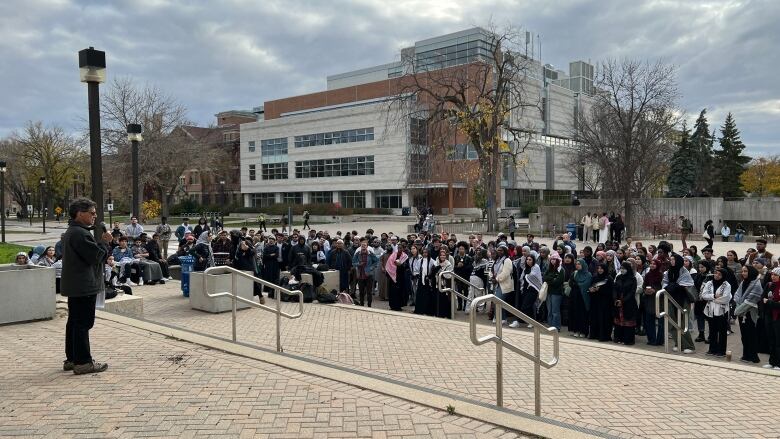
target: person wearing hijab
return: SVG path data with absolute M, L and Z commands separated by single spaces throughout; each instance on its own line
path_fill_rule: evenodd
M 494 260 L 490 273 L 494 291 L 493 294 L 499 299 L 506 300 L 511 298 L 515 290 L 515 286 L 512 277 L 514 266 L 511 260 L 506 257 L 507 246 L 502 243 L 495 248 Z M 495 323 L 496 319 L 500 319 L 502 324 L 506 324 L 507 311 L 502 309 L 502 314 L 499 316 L 493 316 L 493 322 Z
M 767 369 L 771 368 L 780 372 L 780 268 L 774 268 L 771 273 L 771 279 L 769 284 L 767 284 L 766 290 L 762 300 L 764 309 L 764 320 L 767 342 L 769 349 L 769 362 L 762 367 Z
M 696 271 L 692 275 L 696 289 L 699 293 L 699 297 L 694 304 L 694 314 L 698 331 L 698 337 L 693 341 L 709 343 L 709 339 L 705 339 L 705 323 L 709 318 L 703 313 L 707 302 L 701 296 L 704 286 L 712 279 L 713 275 L 711 266 L 709 261 L 703 260 L 696 264 L 695 263 Z M 725 275 L 723 280 L 725 283 Z
M 706 354 L 711 356 L 724 357 L 726 353 L 728 324 L 729 304 L 731 297 L 731 286 L 726 280 L 726 273 L 729 268 L 718 268 L 713 274 L 711 279 L 707 279 L 704 283 L 701 290 L 701 299 L 706 303 L 702 313 L 708 318 L 710 331 L 709 338 L 709 348 Z
M 280 249 L 277 244 L 275 236 L 272 233 L 268 238 L 266 245 L 263 246 L 262 261 L 262 271 L 261 275 L 262 279 L 273 284 L 278 285 L 280 280 L 281 268 L 279 258 Z M 274 290 L 270 287 L 266 286 L 265 291 L 269 293 L 269 297 L 273 298 Z
M 589 270 L 588 264 L 585 259 L 578 259 L 575 264 L 575 270 L 569 282 L 571 290 L 570 295 L 569 328 L 569 332 L 573 333 L 574 337 L 583 338 L 588 337 L 589 327 L 589 322 L 590 300 L 589 290 L 592 280 L 592 276 Z
M 677 304 L 683 309 L 689 309 L 688 288 L 695 289 L 695 284 L 688 270 L 683 267 L 683 257 L 676 253 L 672 253 L 669 262 L 669 269 L 664 273 L 662 286 Z M 682 335 L 682 349 L 684 354 L 691 354 L 696 349 L 689 331 Z M 668 316 L 678 322 L 678 311 L 676 307 L 672 307 L 672 309 L 667 310 Z M 670 330 L 673 340 L 677 341 L 677 330 L 673 326 Z M 675 345 L 674 350 L 677 351 L 680 347 Z
M 443 246 L 439 250 L 439 254 L 435 261 L 432 275 L 434 299 L 433 300 L 437 317 L 447 318 L 451 318 L 450 297 L 445 293 L 440 292 L 436 285 L 436 277 L 440 271 L 453 271 L 453 266 L 449 257 L 447 248 Z M 449 281 L 445 280 L 445 282 L 455 282 L 453 281 Z
M 549 325 L 557 328 L 560 333 L 561 327 L 561 304 L 564 297 L 564 283 L 567 275 L 561 266 L 561 258 L 554 252 L 549 261 L 549 267 L 544 276 L 544 280 L 548 285 L 548 294 L 547 298 L 548 306 L 548 310 L 547 321 Z
M 517 276 L 515 290 L 515 303 L 520 305 L 519 310 L 531 318 L 536 319 L 536 304 L 542 284 L 542 272 L 533 255 L 518 260 L 517 270 Z M 518 319 L 509 326 L 515 328 L 519 327 L 521 323 Z M 532 328 L 531 322 L 526 322 L 528 328 Z
M 402 247 L 403 243 L 394 248 L 388 244 L 388 250 L 391 254 L 386 263 L 385 270 L 388 277 L 388 286 L 389 306 L 392 311 L 402 311 L 402 307 L 406 305 L 405 301 L 404 280 L 406 266 L 405 266 L 408 256 Z
M 211 236 L 209 231 L 202 231 L 195 245 L 192 250 L 192 254 L 195 258 L 194 271 L 199 272 L 205 271 L 207 268 L 216 266 L 211 245 Z
M 736 305 L 735 313 L 739 322 L 741 337 L 743 348 L 743 354 L 740 361 L 745 362 L 759 363 L 760 361 L 757 352 L 757 339 L 756 322 L 758 315 L 758 303 L 761 299 L 763 292 L 758 271 L 751 265 L 744 265 L 741 270 L 741 281 L 735 293 L 734 298 Z
M 637 280 L 634 274 L 634 266 L 629 262 L 626 261 L 621 264 L 621 268 L 614 282 L 613 293 L 612 297 L 614 305 L 615 342 L 632 346 L 635 342 L 635 333 L 637 308 L 636 297 Z
M 433 294 L 433 288 L 435 281 L 432 276 L 435 263 L 434 259 L 430 257 L 429 249 L 423 245 L 421 257 L 413 260 L 413 270 L 418 272 L 417 276 L 412 278 L 417 284 L 415 296 L 414 310 L 414 314 L 435 316 L 435 302 Z
M 663 274 L 659 262 L 651 259 L 649 268 L 647 272 L 644 276 L 644 288 L 642 298 L 644 314 L 644 321 L 645 331 L 647 338 L 647 344 L 651 346 L 660 346 L 664 344 L 664 327 L 661 320 L 656 316 L 655 309 L 655 293 L 662 288 Z
M 596 339 L 602 342 L 611 341 L 612 329 L 613 322 L 612 318 L 613 304 L 613 281 L 609 275 L 607 265 L 605 264 L 597 264 L 596 274 L 593 278 L 591 287 L 588 289 L 591 299 L 590 339 Z
M 621 268 L 621 263 L 617 256 L 617 252 L 613 250 L 609 250 L 605 252 L 605 260 L 608 265 L 608 272 L 613 281 L 619 272 Z
M 28 256 L 26 252 L 18 252 L 16 255 L 14 265 L 19 266 L 30 266 L 35 265 L 30 262 L 30 261 Z
M 54 247 L 50 246 L 46 247 L 43 253 L 38 260 L 37 264 L 38 266 L 51 267 L 55 264 L 57 260 L 55 256 L 55 251 Z

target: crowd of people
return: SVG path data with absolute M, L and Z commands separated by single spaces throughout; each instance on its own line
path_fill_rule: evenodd
M 338 271 L 338 292 L 349 295 L 357 305 L 370 307 L 375 299 L 388 301 L 389 309 L 452 319 L 449 296 L 437 287 L 437 273 L 450 270 L 470 283 L 447 281 L 457 292 L 457 311 L 469 311 L 473 300 L 481 294 L 494 294 L 533 320 L 559 329 L 567 326 L 570 336 L 629 345 L 636 344 L 636 336 L 645 337 L 648 345 L 664 345 L 665 337 L 663 322 L 656 317 L 655 293 L 662 289 L 684 309 L 689 309 L 690 327 L 695 329 L 697 337 L 685 332 L 678 347 L 675 329 L 671 328 L 674 346 L 687 354 L 696 351 L 698 342 L 707 346 L 707 354 L 718 357 L 726 356 L 726 341 L 734 325 L 739 324 L 744 362 L 760 363 L 759 354 L 770 354 L 764 367 L 780 370 L 780 270 L 776 257 L 766 249 L 767 241 L 761 238 L 741 258 L 733 249 L 716 258 L 710 241 L 702 250 L 686 243 L 677 251 L 666 241 L 646 246 L 629 238 L 621 245 L 623 227 L 619 214 L 612 222 L 607 214 L 592 216 L 591 228 L 578 245 L 567 233 L 557 236 L 550 246 L 538 243 L 530 233 L 524 242 L 514 241 L 514 228 L 487 241 L 478 232 L 462 239 L 454 234 L 435 233 L 422 226 L 404 237 L 389 233 L 339 231 L 332 235 L 326 230 L 292 230 L 288 232 L 272 229 L 213 230 L 203 218 L 193 227 L 186 218 L 180 226 L 170 227 L 164 217 L 150 238 L 134 218 L 124 229 L 114 223 L 105 273 L 107 285 L 118 288 L 143 284 L 145 265 L 155 264 L 161 272 L 154 282 L 169 280 L 168 266 L 179 265 L 183 256 L 194 256 L 194 271 L 225 264 L 250 272 L 275 285 L 295 285 L 303 272 L 334 270 Z M 61 241 L 52 247 L 36 247 L 30 255 L 19 253 L 16 263 L 55 266 L 62 257 Z M 532 324 L 506 312 L 498 317 L 490 307 L 476 311 L 513 329 Z M 179 244 L 176 253 L 167 256 L 168 242 L 174 238 Z M 667 311 L 676 320 L 676 306 Z M 604 219 L 606 228 L 592 225 Z M 255 292 L 263 300 L 262 289 Z M 681 229 L 689 226 L 682 220 Z
M 677 251 L 666 241 L 647 246 L 627 239 L 621 245 L 622 226 L 619 214 L 612 223 L 607 215 L 601 215 L 612 228 L 587 236 L 598 242 L 576 244 L 567 233 L 557 237 L 551 246 L 538 243 L 530 233 L 521 244 L 503 233 L 488 242 L 478 233 L 461 240 L 454 234 L 431 232 L 422 227 L 404 237 L 388 233 L 342 231 L 333 234 L 316 230 L 283 232 L 246 229 L 213 233 L 206 228 L 197 235 L 186 222 L 176 229 L 181 241 L 178 252 L 168 260 L 173 265 L 178 256 L 196 254 L 196 270 L 226 263 L 252 272 L 274 285 L 286 282 L 281 273 L 301 268 L 339 271 L 339 293 L 349 294 L 358 305 L 371 306 L 374 299 L 387 300 L 390 310 L 402 311 L 405 307 L 415 313 L 450 318 L 450 296 L 439 291 L 435 278 L 441 270 L 451 271 L 471 283 L 452 282 L 458 294 L 457 311 L 469 311 L 471 301 L 480 294 L 493 293 L 532 319 L 561 329 L 566 325 L 571 336 L 634 345 L 637 336 L 645 337 L 648 345 L 662 345 L 667 335 L 655 312 L 655 293 L 663 288 L 678 305 L 690 310 L 691 327 L 697 332 L 695 340 L 688 332 L 682 336 L 682 346 L 675 346 L 686 354 L 696 351 L 696 342 L 706 345 L 709 356 L 726 356 L 726 339 L 735 323 L 739 325 L 743 350 L 742 362 L 759 362 L 759 353 L 771 354 L 764 367 L 780 369 L 780 272 L 776 257 L 766 250 L 766 241 L 760 238 L 742 258 L 733 249 L 716 258 L 710 244 L 700 250 L 693 244 Z M 531 324 L 508 314 L 494 317 L 492 309 L 479 309 L 490 319 L 497 319 L 513 329 Z M 676 307 L 668 312 L 676 320 Z M 676 344 L 676 332 L 672 326 L 672 340 Z

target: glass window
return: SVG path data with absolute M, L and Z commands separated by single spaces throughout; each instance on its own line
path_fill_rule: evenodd
M 266 157 L 273 156 L 286 155 L 288 151 L 288 142 L 286 137 L 282 138 L 269 139 L 261 140 L 261 152 L 262 156 Z
M 379 208 L 401 209 L 402 199 L 401 190 L 379 190 L 374 192 L 375 202 L 373 207 Z
M 539 190 L 527 189 L 505 189 L 506 203 L 506 207 L 515 208 L 522 207 L 522 204 L 531 201 L 538 200 L 539 194 Z
M 427 145 L 427 123 L 425 119 L 417 118 L 411 118 L 410 125 L 410 143 L 414 145 Z
M 297 148 L 324 145 L 359 142 L 371 140 L 374 140 L 374 127 L 321 133 L 294 136 L 294 146 Z
M 310 203 L 315 204 L 328 204 L 333 203 L 333 193 L 330 191 L 319 191 L 315 192 L 310 192 Z
M 249 165 L 249 180 L 252 181 L 256 180 L 256 165 L 252 164 L 253 165 Z
M 447 160 L 476 160 L 478 156 L 475 148 L 470 144 L 455 144 L 447 153 Z
M 295 178 L 314 178 L 364 175 L 374 175 L 374 156 L 361 156 L 359 157 L 353 157 L 330 159 L 307 160 L 295 162 Z
M 282 195 L 282 204 L 303 204 L 303 192 L 283 192 Z
M 365 191 L 340 191 L 342 207 L 349 208 L 365 208 Z
M 262 164 L 262 180 L 288 179 L 288 165 L 287 161 L 282 163 L 278 163 Z
M 256 148 L 255 141 L 249 141 L 248 144 L 248 152 L 255 152 Z
M 252 207 L 268 207 L 272 205 L 276 204 L 275 193 L 256 193 L 251 195 L 250 202 Z

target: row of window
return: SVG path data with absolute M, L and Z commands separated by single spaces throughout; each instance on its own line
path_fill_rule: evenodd
M 374 127 L 357 129 L 329 132 L 295 136 L 294 144 L 296 148 L 324 145 L 359 142 L 364 141 L 374 140 Z
M 265 180 L 288 179 L 288 164 L 285 162 L 281 163 L 262 164 L 262 179 Z
M 281 204 L 303 204 L 303 192 L 281 192 L 278 199 L 276 193 L 259 193 L 250 195 L 250 203 L 252 207 L 268 207 L 277 203 L 277 198 Z M 402 196 L 400 190 L 378 190 L 374 192 L 374 207 L 381 208 L 400 209 L 402 205 Z M 366 191 L 356 190 L 358 191 L 343 191 L 339 192 L 339 200 L 342 206 L 346 208 L 366 208 Z M 314 204 L 325 204 L 334 202 L 333 192 L 329 191 L 309 192 L 309 203 Z
M 295 162 L 295 178 L 313 178 L 345 176 L 374 175 L 374 156 L 362 156 L 360 157 L 352 157 L 329 159 L 308 160 Z

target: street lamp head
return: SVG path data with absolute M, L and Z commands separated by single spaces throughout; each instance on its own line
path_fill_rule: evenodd
M 143 140 L 141 135 L 142 131 L 142 128 L 140 124 L 127 124 L 128 141 L 137 141 L 139 142 Z
M 45 177 L 41 177 L 39 178 L 39 182 L 41 185 L 45 185 L 46 183 L 46 179 Z
M 225 185 L 225 181 L 223 180 L 222 179 L 219 183 L 224 186 Z
M 96 50 L 92 47 L 88 47 L 90 48 L 79 51 L 79 58 L 80 78 L 81 82 L 90 82 L 103 83 L 106 79 L 106 69 L 105 52 L 103 51 Z
M 6 167 L 6 162 L 4 161 L 0 161 L 0 172 L 5 173 L 7 168 Z

